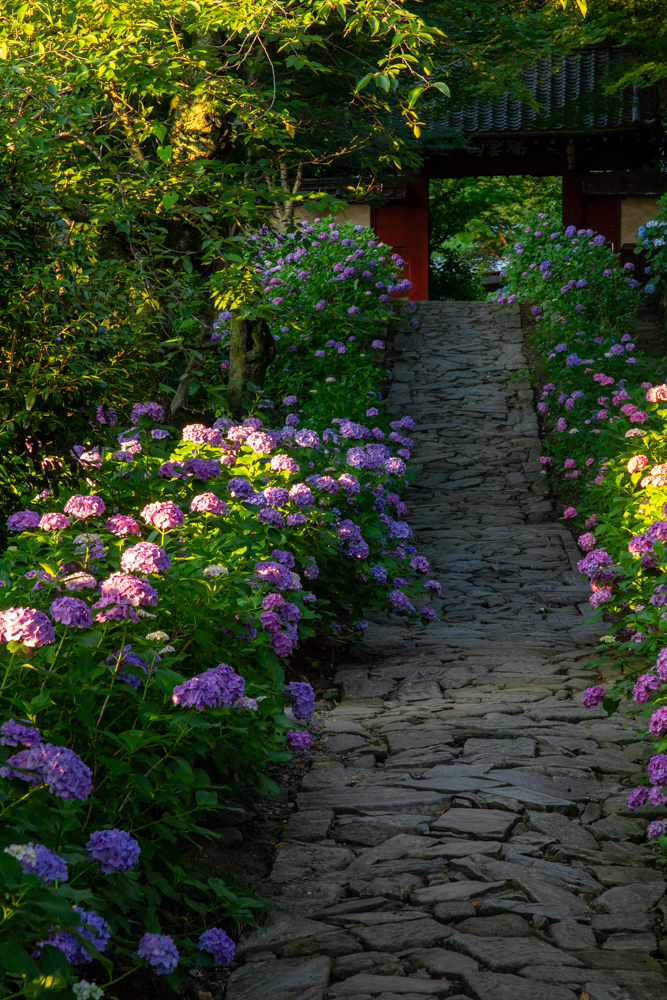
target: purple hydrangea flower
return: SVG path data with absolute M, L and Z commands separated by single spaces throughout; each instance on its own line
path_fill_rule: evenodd
M 163 408 L 159 404 L 152 402 L 147 402 L 140 404 L 134 404 L 131 411 L 130 420 L 133 425 L 136 425 L 141 417 L 147 417 L 155 422 L 161 421 L 163 417 Z
M 268 583 L 280 590 L 292 589 L 292 575 L 289 569 L 278 562 L 272 561 L 255 563 L 254 571 L 263 581 Z
M 172 938 L 167 935 L 145 933 L 142 937 L 136 954 L 155 968 L 156 972 L 162 975 L 169 974 L 178 966 L 179 952 Z
M 3 850 L 18 860 L 24 873 L 38 875 L 47 884 L 53 881 L 67 881 L 68 877 L 67 865 L 59 855 L 42 845 L 30 842 L 26 844 L 13 844 Z
M 421 617 L 427 621 L 432 621 L 436 620 L 437 615 L 434 609 L 428 605 L 424 605 L 421 609 Z
M 11 531 L 21 531 L 36 527 L 40 524 L 40 516 L 37 512 L 29 510 L 23 510 L 10 515 L 7 519 L 7 528 Z
M 1 733 L 0 744 L 3 745 L 16 746 L 21 745 L 31 748 L 37 747 L 42 743 L 42 738 L 38 729 L 23 725 L 11 719 L 0 726 L 0 735 Z
M 71 597 L 62 597 L 53 601 L 50 606 L 50 612 L 52 617 L 55 621 L 70 627 L 86 628 L 91 626 L 93 622 L 93 617 L 88 607 L 85 602 L 79 599 Z
M 222 928 L 214 927 L 203 932 L 199 939 L 198 946 L 199 950 L 210 952 L 213 956 L 215 964 L 225 966 L 230 964 L 234 957 L 235 953 L 235 943 L 226 933 Z
M 191 457 L 182 463 L 182 470 L 188 476 L 193 476 L 197 479 L 204 481 L 213 478 L 218 478 L 221 474 L 220 464 L 215 459 L 205 459 L 197 457 Z
M 286 687 L 285 691 L 292 698 L 292 710 L 296 719 L 307 719 L 314 710 L 315 706 L 315 700 L 313 688 L 308 682 L 298 682 L 294 681 L 289 683 Z
M 138 864 L 140 849 L 138 842 L 129 834 L 121 829 L 98 830 L 92 833 L 86 846 L 90 860 L 96 861 L 101 871 L 105 873 L 121 872 L 129 871 Z
M 343 473 L 338 478 L 338 482 L 349 498 L 353 497 L 359 494 L 361 488 L 359 480 L 354 475 L 347 473 Z
M 174 687 L 172 697 L 173 704 L 183 707 L 194 707 L 200 710 L 205 707 L 218 707 L 222 705 L 228 706 L 237 698 L 243 696 L 245 680 L 232 669 L 229 665 L 222 663 L 215 667 L 208 670 Z
M 649 789 L 647 799 L 647 804 L 652 807 L 658 807 L 663 805 L 667 800 L 667 795 L 662 792 L 659 788 L 654 786 Z
M 116 515 L 106 519 L 105 528 L 119 537 L 126 537 L 132 535 L 139 536 L 141 532 L 138 522 L 132 517 L 128 515 Z
M 20 642 L 31 648 L 37 648 L 55 641 L 55 634 L 52 624 L 46 615 L 40 611 L 29 608 L 17 607 L 9 607 L 0 612 L 0 642 Z
M 282 487 L 271 486 L 264 489 L 263 494 L 268 504 L 273 507 L 283 507 L 289 502 L 289 491 Z
M 664 787 L 667 783 L 667 755 L 663 753 L 652 756 L 647 767 L 649 779 L 653 785 Z
M 652 696 L 661 686 L 661 682 L 660 678 L 653 674 L 644 674 L 638 678 L 633 689 L 633 700 L 638 703 L 642 703 L 651 700 Z
M 271 507 L 267 507 L 259 511 L 257 515 L 258 520 L 272 527 L 279 528 L 283 527 L 285 522 L 283 514 L 279 511 Z
M 647 833 L 647 840 L 652 841 L 656 840 L 661 837 L 665 836 L 667 832 L 667 824 L 661 820 L 655 820 L 648 824 Z
M 387 578 L 387 572 L 384 566 L 380 565 L 376 565 L 371 568 L 371 576 L 375 583 L 382 584 L 386 582 Z
M 292 638 L 287 634 L 281 631 L 279 631 L 272 634 L 270 642 L 272 648 L 276 654 L 281 657 L 285 657 L 289 656 L 293 649 L 294 645 Z
M 141 516 L 147 524 L 162 530 L 166 530 L 177 527 L 181 527 L 184 523 L 184 515 L 181 509 L 171 501 L 165 501 L 161 502 L 156 502 L 146 505 L 141 512 Z
M 634 789 L 628 794 L 626 802 L 627 808 L 630 810 L 634 810 L 646 804 L 648 797 L 648 788 L 641 786 Z
M 97 496 L 74 494 L 66 503 L 63 509 L 65 514 L 69 514 L 75 518 L 84 519 L 101 516 L 105 510 L 105 505 L 103 500 Z
M 294 438 L 296 444 L 301 447 L 308 448 L 320 448 L 320 439 L 318 434 L 313 430 L 304 428 L 297 431 Z
M 153 543 L 142 541 L 126 549 L 121 556 L 121 568 L 128 573 L 160 573 L 170 568 L 171 561 L 164 550 L 159 546 Z
M 39 760 L 38 771 L 41 780 L 47 784 L 51 793 L 64 800 L 78 799 L 82 801 L 88 799 L 92 790 L 92 771 L 72 749 L 47 743 L 41 746 L 39 753 Z
M 142 670 L 144 675 L 148 675 L 148 663 L 141 657 L 132 651 L 132 644 L 126 644 L 120 649 L 109 655 L 106 660 L 107 664 L 118 668 L 118 678 L 131 687 L 136 690 L 141 686 L 141 677 L 119 668 L 129 665 Z M 157 661 L 161 657 L 156 657 Z
M 84 800 L 88 798 L 92 789 L 92 772 L 75 752 L 68 748 L 46 743 L 18 753 L 8 759 L 7 764 L 28 771 L 35 771 L 36 775 L 15 771 L 10 767 L 0 768 L 0 775 L 4 777 L 16 777 L 35 785 L 40 780 L 48 785 L 50 792 L 65 800 L 76 799 Z
M 422 556 L 414 556 L 410 561 L 410 567 L 423 573 L 428 572 L 430 567 L 428 561 Z
M 660 707 L 653 713 L 649 722 L 649 733 L 655 738 L 661 737 L 667 730 L 667 706 L 664 705 Z
M 429 580 L 424 583 L 424 589 L 429 591 L 435 595 L 436 597 L 440 597 L 442 589 L 440 583 L 435 580 Z
M 594 707 L 602 703 L 605 697 L 606 693 L 605 689 L 599 685 L 595 685 L 585 689 L 582 695 L 582 702 L 585 707 Z
M 79 915 L 82 924 L 76 928 L 81 937 L 88 939 L 98 951 L 104 952 L 110 937 L 110 929 L 105 920 L 92 911 L 86 911 L 77 906 L 72 907 Z M 72 935 L 66 932 L 59 932 L 49 936 L 48 943 L 62 951 L 66 958 L 71 964 L 76 965 L 92 960 L 93 956 L 86 950 L 85 946 Z
M 273 635 L 281 631 L 282 623 L 279 615 L 272 611 L 265 611 L 260 612 L 260 622 L 265 631 Z
M 407 596 L 397 589 L 395 589 L 388 594 L 388 601 L 395 612 L 403 612 L 414 613 L 415 609 L 409 600 Z
M 339 488 L 339 484 L 331 476 L 319 476 L 314 485 L 319 489 L 323 490 L 328 493 L 333 494 L 337 492 Z
M 291 730 L 286 731 L 286 737 L 293 749 L 300 750 L 308 750 L 313 744 L 313 737 L 309 732 L 302 730 L 299 731 Z
M 383 466 L 386 472 L 401 476 L 406 472 L 406 465 L 400 458 L 392 457 L 383 462 Z

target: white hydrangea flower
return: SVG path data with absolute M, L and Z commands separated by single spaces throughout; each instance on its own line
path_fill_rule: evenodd
M 136 613 L 139 617 L 154 619 L 158 616 L 154 614 L 146 611 L 139 607 L 135 609 Z
M 169 644 L 157 650 L 159 654 L 163 654 L 172 653 L 176 651 L 175 647 Z
M 146 640 L 156 642 L 163 642 L 169 638 L 168 633 L 164 631 L 158 630 L 146 635 Z
M 72 985 L 72 990 L 78 1000 L 100 1000 L 104 995 L 104 991 L 97 984 L 84 980 L 80 980 Z
M 607 644 L 615 644 L 616 640 L 614 636 L 609 635 L 605 635 L 599 638 L 599 642 Z
M 230 571 L 223 565 L 218 565 L 214 564 L 207 567 L 203 570 L 203 576 L 215 578 L 228 575 Z
M 32 866 L 36 864 L 36 853 L 35 849 L 23 844 L 12 844 L 4 849 L 4 853 L 6 853 L 13 857 L 20 862 L 26 858 Z

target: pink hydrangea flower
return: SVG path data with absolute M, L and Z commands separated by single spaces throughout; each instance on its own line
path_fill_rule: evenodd
M 596 540 L 595 535 L 589 532 L 586 532 L 579 536 L 577 541 L 580 548 L 585 552 L 589 552 L 595 548 Z
M 248 436 L 245 444 L 258 454 L 269 454 L 276 448 L 276 442 L 274 438 L 270 433 L 263 431 L 255 431 Z
M 111 604 L 128 605 L 133 607 L 144 606 L 154 606 L 158 601 L 158 592 L 152 587 L 147 579 L 119 572 L 111 575 L 100 585 L 100 599 L 93 607 L 98 608 L 103 608 Z
M 121 568 L 127 573 L 159 573 L 169 569 L 171 561 L 162 548 L 153 543 L 143 541 L 126 549 L 121 556 Z
M 667 401 L 667 384 L 656 385 L 658 386 L 649 387 L 646 393 L 646 398 L 648 402 L 652 402 Z
M 95 577 L 88 573 L 82 571 L 73 573 L 63 578 L 63 583 L 67 591 L 78 591 L 95 588 L 97 584 Z
M 191 512 L 196 513 L 204 512 L 225 516 L 228 512 L 227 505 L 213 493 L 205 493 L 194 497 L 191 502 L 190 507 Z
M 119 537 L 126 537 L 131 535 L 138 536 L 141 534 L 140 526 L 134 518 L 128 515 L 116 515 L 106 519 L 105 528 Z
M 563 517 L 567 519 L 571 519 L 577 516 L 577 511 L 575 507 L 569 506 L 564 509 L 563 513 Z
M 184 515 L 181 509 L 171 501 L 164 501 L 162 502 L 156 502 L 146 505 L 141 512 L 142 518 L 150 525 L 160 529 L 165 530 L 182 526 L 184 522 Z
M 284 454 L 277 454 L 272 457 L 270 465 L 271 470 L 275 472 L 286 472 L 290 474 L 294 474 L 300 471 L 300 467 L 292 457 Z
M 55 633 L 51 622 L 43 612 L 34 609 L 22 607 L 9 607 L 0 612 L 0 642 L 20 642 L 31 648 L 37 648 L 55 641 Z
M 84 519 L 101 516 L 105 510 L 105 505 L 103 500 L 97 496 L 74 494 L 66 503 L 63 509 L 66 514 L 70 514 L 75 518 Z
M 64 514 L 57 512 L 47 512 L 39 519 L 39 526 L 42 530 L 55 531 L 62 530 L 70 525 L 70 521 Z

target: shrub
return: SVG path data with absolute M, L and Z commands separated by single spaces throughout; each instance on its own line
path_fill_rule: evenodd
M 335 306 L 360 336 L 323 349 L 337 374 L 335 382 L 320 382 L 314 348 L 331 318 L 310 315 L 330 276 L 331 260 L 323 251 L 311 266 L 312 284 L 283 299 L 286 333 L 275 367 L 296 353 L 301 365 L 295 378 L 280 370 L 263 396 L 264 406 L 236 424 L 224 414 L 210 426 L 196 421 L 180 429 L 163 422 L 163 407 L 153 402 L 135 403 L 125 420 L 100 406 L 91 438 L 76 448 L 76 479 L 22 498 L 24 507 L 7 519 L 12 540 L 0 564 L 0 636 L 3 651 L 0 793 L 4 820 L 0 875 L 17 906 L 6 936 L 18 959 L 0 960 L 10 981 L 25 976 L 36 996 L 51 972 L 60 989 L 89 958 L 115 950 L 137 963 L 144 960 L 175 983 L 189 963 L 229 962 L 234 947 L 218 924 L 230 918 L 250 921 L 258 903 L 232 894 L 219 879 L 201 880 L 187 873 L 182 845 L 209 835 L 209 826 L 245 792 L 271 793 L 267 764 L 291 758 L 287 745 L 305 744 L 292 720 L 306 720 L 315 703 L 308 683 L 285 685 L 284 663 L 296 644 L 328 616 L 364 627 L 363 609 L 375 607 L 430 621 L 437 581 L 424 581 L 429 564 L 415 552 L 401 497 L 411 445 L 409 416 L 388 423 L 377 411 L 380 348 L 371 347 L 385 314 L 375 295 L 367 308 L 363 273 L 354 277 Z M 357 296 L 358 313 L 346 304 Z

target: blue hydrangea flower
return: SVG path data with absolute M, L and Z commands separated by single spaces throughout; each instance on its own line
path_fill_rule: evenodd
M 163 975 L 171 973 L 177 967 L 179 956 L 179 952 L 171 936 L 150 933 L 146 932 L 142 937 L 136 954 L 141 958 L 147 961 L 155 969 L 157 973 Z
M 108 830 L 99 830 L 92 833 L 86 846 L 90 860 L 96 861 L 101 871 L 105 873 L 110 873 L 118 871 L 127 871 L 135 867 L 139 861 L 140 849 L 138 842 L 125 831 L 116 828 Z
M 217 965 L 221 965 L 226 966 L 233 960 L 235 952 L 235 943 L 226 933 L 222 928 L 214 927 L 207 930 L 200 936 L 198 944 L 198 949 L 212 953 L 214 961 Z

